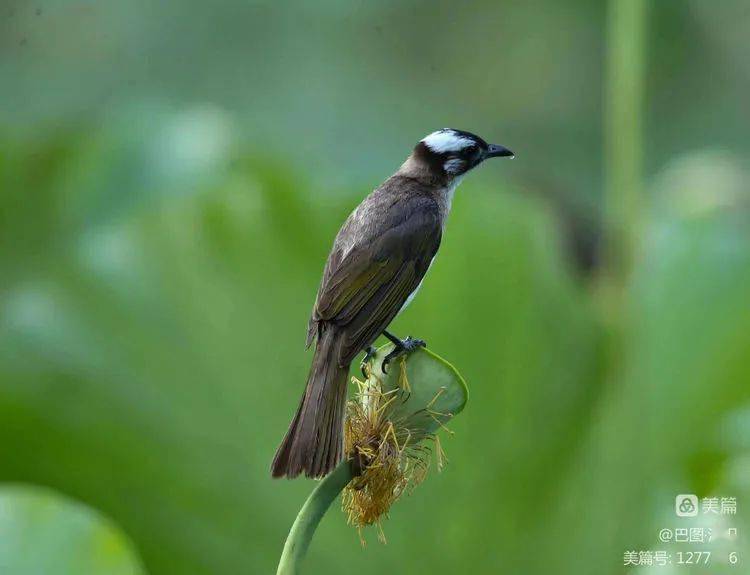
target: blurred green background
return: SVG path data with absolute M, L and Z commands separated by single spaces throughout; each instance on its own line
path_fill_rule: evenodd
M 460 187 L 436 265 L 415 303 L 392 325 L 395 333 L 418 336 L 459 368 L 470 386 L 471 400 L 443 443 L 451 464 L 395 506 L 384 526 L 389 544 L 380 546 L 371 532 L 366 549 L 336 508 L 323 521 L 306 563 L 308 573 L 621 573 L 652 570 L 623 566 L 625 550 L 714 550 L 712 566 L 694 572 L 741 573 L 750 562 L 750 72 L 747 1 L 663 0 L 480 2 L 342 2 L 3 0 L 0 17 L 0 482 L 0 573 L 15 575 L 70 573 L 228 574 L 273 572 L 289 526 L 314 483 L 270 480 L 268 466 L 302 392 L 311 354 L 304 351 L 305 328 L 327 251 L 340 223 L 366 193 L 396 169 L 417 140 L 441 126 L 467 129 L 514 149 L 518 159 L 484 165 Z M 738 516 L 700 516 L 691 523 L 721 531 L 738 526 L 740 541 L 689 547 L 659 543 L 657 530 L 688 525 L 673 514 L 677 493 L 738 498 Z M 731 549 L 739 552 L 740 566 L 722 565 Z M 658 573 L 689 573 L 691 567 L 671 565 Z

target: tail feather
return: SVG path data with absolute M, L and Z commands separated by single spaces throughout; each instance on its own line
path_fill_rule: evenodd
M 277 451 L 271 466 L 272 476 L 293 478 L 303 472 L 309 477 L 321 477 L 330 472 L 339 462 L 343 453 L 343 424 L 349 366 L 343 367 L 338 365 L 340 342 L 333 330 L 327 330 L 321 336 L 317 344 L 305 391 L 296 413 L 284 438 Z

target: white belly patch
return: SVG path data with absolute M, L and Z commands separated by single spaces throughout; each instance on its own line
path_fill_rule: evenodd
M 425 274 L 420 282 L 407 298 L 397 314 L 398 315 L 404 311 L 409 305 L 413 300 L 417 294 L 429 270 L 434 262 L 434 256 L 431 261 Z

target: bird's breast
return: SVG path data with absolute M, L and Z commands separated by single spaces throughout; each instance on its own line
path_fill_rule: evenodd
M 415 297 L 417 293 L 421 287 L 428 272 L 434 262 L 435 257 L 434 256 L 429 265 L 425 274 L 416 287 L 409 295 L 400 309 L 397 315 L 399 315 L 408 307 Z

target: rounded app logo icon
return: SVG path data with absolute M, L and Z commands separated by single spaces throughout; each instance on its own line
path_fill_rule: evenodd
M 681 494 L 676 496 L 675 503 L 675 511 L 677 516 L 682 517 L 695 517 L 698 513 L 698 499 L 696 495 L 692 494 Z

